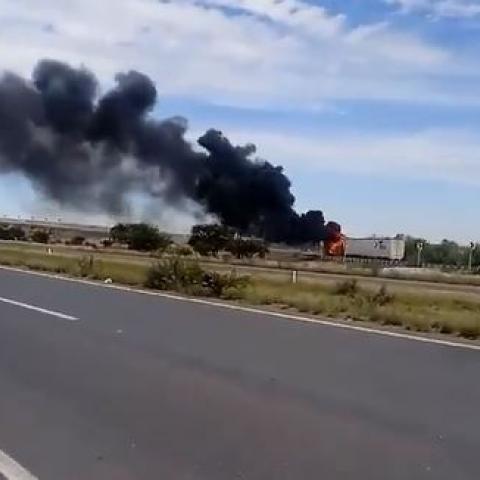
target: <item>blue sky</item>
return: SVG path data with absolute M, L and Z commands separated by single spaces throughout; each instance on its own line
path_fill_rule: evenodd
M 447 237 L 461 241 L 480 240 L 480 225 L 474 219 L 480 195 L 480 15 L 480 0 L 122 0 L 70 1 L 68 11 L 63 0 L 23 0 L 3 0 L 0 7 L 0 68 L 28 75 L 39 58 L 58 58 L 77 66 L 83 63 L 97 73 L 104 89 L 111 85 L 116 72 L 134 68 L 149 74 L 155 81 L 160 94 L 160 104 L 153 114 L 161 118 L 181 114 L 190 120 L 189 136 L 192 140 L 208 127 L 218 127 L 236 143 L 255 142 L 260 156 L 284 166 L 292 181 L 299 209 L 321 208 L 328 219 L 338 220 L 349 235 L 410 233 L 437 240 Z M 61 205 L 52 205 L 31 189 L 29 182 L 14 175 L 0 177 L 0 214 L 60 216 L 92 221 L 105 219 L 101 216 L 64 211 Z M 186 228 L 188 217 L 175 224 L 166 214 L 160 219 L 167 227 Z

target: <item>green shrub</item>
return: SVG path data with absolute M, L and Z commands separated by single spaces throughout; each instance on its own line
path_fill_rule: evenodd
M 235 273 L 221 274 L 217 272 L 205 272 L 203 275 L 202 285 L 208 294 L 219 298 L 224 297 L 227 292 L 230 291 L 229 297 L 236 296 L 234 292 L 230 292 L 240 290 L 248 284 L 248 277 L 238 277 Z
M 222 274 L 215 272 L 208 272 L 202 269 L 198 262 L 186 260 L 178 257 L 173 257 L 161 261 L 152 266 L 148 272 L 145 286 L 153 289 L 178 291 L 191 294 L 221 297 L 228 293 L 233 296 L 231 290 L 238 290 L 247 285 L 248 281 L 247 277 L 237 277 L 234 273 Z
M 204 272 L 197 262 L 187 261 L 178 257 L 164 259 L 158 262 L 150 268 L 147 274 L 146 287 L 159 290 L 197 291 L 202 288 L 202 284 Z

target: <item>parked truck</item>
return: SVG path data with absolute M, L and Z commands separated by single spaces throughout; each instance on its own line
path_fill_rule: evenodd
M 327 234 L 324 244 L 324 252 L 327 257 L 344 257 L 388 260 L 393 262 L 397 262 L 403 260 L 405 256 L 405 239 L 401 234 L 393 238 L 386 237 L 350 238 L 345 236 L 341 231 L 341 226 L 331 221 L 327 226 L 326 230 Z
M 347 257 L 368 258 L 374 258 L 395 261 L 401 261 L 405 256 L 405 239 L 400 236 L 394 238 L 382 237 L 360 238 L 346 238 L 346 249 L 345 253 Z

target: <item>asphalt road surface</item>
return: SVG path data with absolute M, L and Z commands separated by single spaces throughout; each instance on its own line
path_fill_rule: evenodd
M 480 476 L 480 352 L 371 334 L 215 307 L 0 270 L 0 449 L 42 480 L 223 480 L 414 479 L 478 480 Z

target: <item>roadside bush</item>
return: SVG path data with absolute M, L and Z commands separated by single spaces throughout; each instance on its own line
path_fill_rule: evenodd
M 207 294 L 220 298 L 225 296 L 229 292 L 231 297 L 235 297 L 238 292 L 243 288 L 246 287 L 249 281 L 247 276 L 238 277 L 235 273 L 221 274 L 217 272 L 205 272 L 203 275 L 202 287 L 205 289 Z
M 149 269 L 145 286 L 149 288 L 160 290 L 172 290 L 185 291 L 189 292 L 193 290 L 201 290 L 204 271 L 197 262 L 186 261 L 177 257 L 164 259 L 158 262 Z
M 148 270 L 145 286 L 149 288 L 160 290 L 173 290 L 195 295 L 201 295 L 218 297 L 222 297 L 230 290 L 239 290 L 248 283 L 247 277 L 237 277 L 234 273 L 225 274 L 221 274 L 217 272 L 208 272 L 202 269 L 198 262 L 186 260 L 178 257 L 173 258 L 168 258 L 157 263 Z
M 334 293 L 338 295 L 352 296 L 352 297 L 356 295 L 359 291 L 358 282 L 355 278 L 350 280 L 346 280 L 341 282 L 338 282 L 334 288 Z

